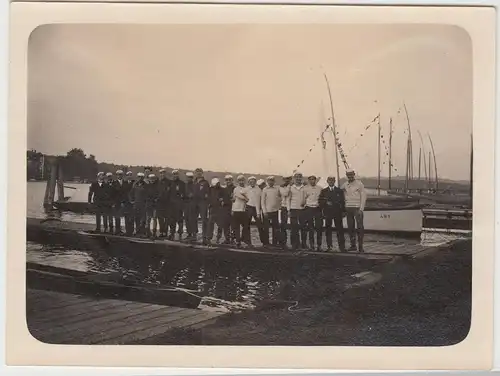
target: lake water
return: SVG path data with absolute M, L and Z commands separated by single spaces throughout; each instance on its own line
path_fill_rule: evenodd
M 345 268 L 319 265 L 315 266 L 281 263 L 277 266 L 264 263 L 237 263 L 226 260 L 198 257 L 181 257 L 144 255 L 140 257 L 123 253 L 113 255 L 105 249 L 86 250 L 70 249 L 50 244 L 27 242 L 27 261 L 78 270 L 106 273 L 125 279 L 129 278 L 160 285 L 173 285 L 198 291 L 204 297 L 201 308 L 223 310 L 240 310 L 254 307 L 258 301 L 294 296 L 294 292 L 306 285 L 313 284 L 320 274 L 325 281 L 337 281 L 340 288 L 352 280 L 351 275 L 363 271 L 353 268 Z M 28 182 L 27 217 L 44 218 L 43 201 L 46 182 Z M 76 201 L 86 201 L 88 190 L 88 184 L 65 184 L 75 189 L 65 189 L 65 195 Z M 454 239 L 456 235 L 422 233 L 422 244 L 439 244 Z M 71 213 L 62 213 L 62 220 L 90 223 L 94 223 L 94 217 L 90 215 L 82 215 Z M 382 241 L 392 240 L 390 238 L 376 237 Z

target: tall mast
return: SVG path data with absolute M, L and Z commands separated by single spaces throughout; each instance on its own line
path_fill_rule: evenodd
M 434 161 L 435 179 L 435 187 L 436 191 L 438 190 L 439 186 L 438 175 L 436 159 L 435 153 L 432 140 L 429 134 L 428 135 L 429 138 Z
M 421 173 L 421 160 L 422 148 L 419 148 L 418 165 L 418 190 L 420 191 Z
M 429 150 L 428 155 L 428 169 L 429 173 L 428 178 L 428 189 L 430 190 L 432 187 L 432 183 L 431 179 L 432 179 L 431 160 L 431 153 Z
M 392 116 L 390 119 L 389 142 L 389 175 L 388 188 L 390 191 L 391 187 L 392 169 Z
M 471 134 L 470 140 L 471 138 L 470 147 L 470 193 L 471 207 L 472 209 L 473 191 L 473 135 Z
M 381 129 L 380 116 L 380 112 L 378 115 L 378 144 L 377 142 L 378 150 L 378 182 L 377 187 L 378 191 L 378 195 L 380 195 L 381 183 Z
M 403 105 L 405 112 L 407 121 L 408 129 L 407 153 L 407 163 L 406 184 L 407 186 L 406 188 L 408 191 L 410 182 L 413 178 L 413 165 L 412 144 L 412 138 L 410 121 L 406 105 L 404 102 Z
M 337 180 L 340 185 L 340 171 L 338 155 L 338 143 L 336 127 L 335 119 L 334 115 L 333 104 L 329 82 L 326 73 L 324 73 L 325 80 L 327 85 L 330 103 L 331 114 L 332 124 L 332 132 L 334 137 L 335 145 L 335 156 L 336 164 Z
M 427 165 L 426 157 L 425 146 L 423 138 L 421 133 L 418 129 L 417 131 L 421 142 L 422 153 L 424 170 L 424 176 L 426 181 L 428 180 Z

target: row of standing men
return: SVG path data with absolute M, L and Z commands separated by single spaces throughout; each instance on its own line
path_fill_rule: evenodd
M 125 225 L 125 234 L 129 236 L 164 237 L 174 241 L 176 233 L 182 241 L 185 227 L 187 234 L 185 240 L 192 241 L 197 240 L 198 222 L 200 218 L 203 244 L 211 244 L 217 226 L 216 241 L 230 244 L 252 246 L 251 223 L 255 222 L 260 241 L 264 246 L 287 247 L 289 227 L 292 250 L 309 249 L 322 250 L 323 232 L 326 236 L 327 251 L 333 251 L 334 224 L 340 252 L 346 250 L 344 232 L 343 217 L 347 215 L 347 220 L 351 251 L 363 251 L 363 210 L 366 199 L 363 184 L 356 179 L 352 170 L 347 171 L 348 181 L 340 188 L 335 185 L 335 177 L 328 177 L 326 189 L 318 187 L 316 176 L 309 176 L 306 185 L 300 172 L 285 178 L 282 185 L 276 186 L 274 176 L 267 177 L 267 182 L 251 177 L 238 176 L 235 184 L 232 175 L 226 175 L 224 185 L 215 177 L 210 183 L 205 179 L 201 168 L 186 174 L 186 182 L 180 179 L 179 170 L 174 170 L 168 178 L 165 170 L 160 170 L 158 178 L 149 167 L 143 172 L 139 172 L 135 181 L 130 171 L 125 174 L 120 169 L 114 174 L 99 173 L 96 180 L 89 188 L 88 202 L 94 205 L 96 216 L 96 231 L 100 232 L 102 223 L 105 232 L 122 234 L 122 218 Z

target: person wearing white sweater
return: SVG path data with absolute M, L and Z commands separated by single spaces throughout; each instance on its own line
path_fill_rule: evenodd
M 274 176 L 267 177 L 267 186 L 263 189 L 262 194 L 261 202 L 263 217 L 265 236 L 268 240 L 269 234 L 269 228 L 272 227 L 272 242 L 273 246 L 277 246 L 279 243 L 279 228 L 278 213 L 281 206 L 281 196 L 280 187 L 275 187 L 275 180 Z
M 316 176 L 312 175 L 308 179 L 309 185 L 304 187 L 305 205 L 304 213 L 305 217 L 305 223 L 309 236 L 309 242 L 311 251 L 315 249 L 315 233 L 317 240 L 317 252 L 321 251 L 323 222 L 322 213 L 319 203 L 319 199 L 322 189 L 316 184 L 317 180 Z
M 290 192 L 290 189 L 292 181 L 292 176 L 284 176 L 284 182 L 279 188 L 281 196 L 281 206 L 279 210 L 280 230 L 280 244 L 284 247 L 286 247 L 288 240 L 287 229 L 288 225 L 289 213 L 288 200 Z
M 265 239 L 263 235 L 262 221 L 261 198 L 262 191 L 256 184 L 257 179 L 252 175 L 248 180 L 247 194 L 248 200 L 246 207 L 247 217 L 249 222 L 249 226 L 245 230 L 243 237 L 244 241 L 249 245 L 253 244 L 252 243 L 250 232 L 250 223 L 254 220 L 259 232 L 259 237 L 262 244 L 266 243 Z
M 355 173 L 353 169 L 347 169 L 346 174 L 348 181 L 342 185 L 342 190 L 344 191 L 347 222 L 350 241 L 350 251 L 355 251 L 359 249 L 356 246 L 356 231 L 357 233 L 357 237 L 360 253 L 364 252 L 363 247 L 364 228 L 363 219 L 363 213 L 367 197 L 363 183 L 355 177 Z
M 232 222 L 233 232 L 237 247 L 241 247 L 242 233 L 245 233 L 246 229 L 249 225 L 246 210 L 246 205 L 249 200 L 247 193 L 247 189 L 245 186 L 245 177 L 241 175 L 237 178 L 238 185 L 234 188 L 232 196 Z
M 301 244 L 303 249 L 307 248 L 306 241 L 307 232 L 305 226 L 304 220 L 305 196 L 305 192 L 303 182 L 303 175 L 298 172 L 294 174 L 294 183 L 290 188 L 290 193 L 288 199 L 288 204 L 290 217 L 291 231 L 291 241 L 293 250 L 298 250 Z

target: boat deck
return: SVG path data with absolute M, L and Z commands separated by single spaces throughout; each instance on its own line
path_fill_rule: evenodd
M 98 299 L 63 293 L 42 290 L 28 289 L 26 297 L 27 315 L 27 322 L 30 333 L 39 340 L 46 343 L 59 344 L 99 344 L 103 345 L 132 344 L 153 339 L 158 336 L 163 336 L 171 330 L 183 328 L 199 328 L 209 324 L 225 313 L 182 308 L 110 299 Z

